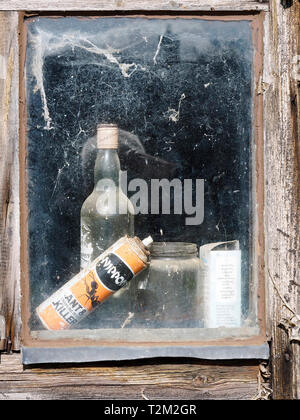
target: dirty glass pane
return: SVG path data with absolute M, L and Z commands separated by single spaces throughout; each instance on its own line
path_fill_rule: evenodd
M 96 128 L 101 122 L 118 124 L 120 144 L 118 151 L 123 173 L 122 185 L 137 207 L 135 180 L 143 180 L 148 188 L 148 202 L 134 218 L 135 235 L 143 239 L 149 235 L 156 241 L 196 244 L 196 254 L 171 258 L 171 268 L 166 268 L 165 255 L 154 258 L 149 270 L 142 273 L 119 296 L 110 298 L 72 329 L 83 335 L 86 330 L 103 330 L 104 337 L 112 328 L 120 331 L 114 336 L 140 341 L 145 333 L 150 341 L 163 335 L 169 339 L 202 339 L 210 336 L 205 329 L 211 329 L 211 336 L 238 335 L 233 328 L 256 325 L 249 311 L 251 267 L 251 181 L 253 81 L 253 51 L 251 22 L 247 20 L 238 21 L 206 20 L 198 18 L 84 18 L 67 17 L 63 18 L 32 18 L 27 21 L 28 32 L 26 61 L 28 209 L 31 329 L 43 333 L 44 329 L 35 313 L 36 307 L 80 271 L 80 213 L 83 203 L 94 187 L 93 174 L 96 156 Z M 169 211 L 163 205 L 162 195 L 151 198 L 155 180 L 176 180 L 183 193 L 170 187 Z M 203 287 L 208 268 L 213 279 L 221 279 L 222 286 L 216 286 L 213 298 Z M 189 282 L 182 281 L 182 272 L 188 272 Z M 199 261 L 202 265 L 202 274 L 197 272 Z M 184 329 L 186 336 L 179 334 L 177 328 Z M 237 300 L 230 307 L 233 294 Z M 184 191 L 188 191 L 184 202 Z

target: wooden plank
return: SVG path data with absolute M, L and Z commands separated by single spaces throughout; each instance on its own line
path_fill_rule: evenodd
M 18 151 L 18 123 L 19 119 L 18 110 L 19 75 L 18 44 L 18 12 L 0 12 L 0 113 L 0 239 L 0 314 L 4 315 L 6 322 L 6 334 L 12 338 L 14 348 L 19 349 L 20 313 L 20 268 L 19 264 L 20 254 L 19 221 L 19 174 Z
M 257 363 L 239 364 L 213 364 L 202 362 L 193 362 L 181 364 L 175 363 L 159 363 L 155 360 L 151 363 L 119 365 L 120 366 L 104 364 L 98 366 L 88 365 L 45 367 L 26 369 L 22 367 L 19 353 L 10 355 L 2 355 L 0 367 L 0 399 L 117 399 L 121 400 L 132 399 L 161 399 L 231 399 L 235 400 L 256 398 L 258 391 L 258 379 L 259 367 Z
M 87 2 L 80 0 L 52 0 L 51 2 L 43 0 L 0 0 L 0 10 L 23 10 L 46 11 L 124 11 L 128 10 L 141 11 L 208 11 L 212 10 L 219 11 L 247 11 L 268 10 L 268 5 L 266 1 L 232 0 L 212 0 L 209 2 L 206 0 L 179 0 L 181 1 L 168 0 L 91 0 Z
M 294 314 L 300 314 L 299 298 L 300 272 L 299 268 L 300 236 L 300 205 L 299 178 L 300 174 L 299 149 L 299 128 L 300 118 L 299 109 L 300 61 L 299 38 L 300 2 L 280 2 L 273 0 L 270 3 L 270 14 L 266 20 L 265 33 L 265 66 L 263 78 L 265 120 L 265 199 L 266 216 L 265 220 L 266 236 L 266 274 L 268 294 L 269 322 L 271 341 L 272 386 L 274 399 L 300 399 L 299 354 L 299 341 L 291 341 L 291 333 L 299 330 L 288 325 L 288 320 L 296 321 Z M 279 327 L 285 324 L 285 328 Z
M 272 383 L 273 397 L 278 399 L 299 398 L 300 394 L 300 355 L 298 341 L 291 341 L 291 329 L 278 328 L 284 319 L 291 319 L 293 314 L 287 307 L 291 307 L 294 313 L 299 313 L 299 251 L 300 247 L 299 228 L 299 120 L 300 99 L 298 73 L 300 4 L 295 1 L 290 8 L 285 8 L 272 0 L 270 13 L 266 20 L 265 33 L 266 58 L 262 86 L 264 93 L 265 123 L 265 156 L 266 252 L 266 276 L 267 280 L 270 336 L 272 341 L 271 354 L 273 373 Z M 20 321 L 18 310 L 19 279 L 18 264 L 18 146 L 17 142 L 18 122 L 18 87 L 16 71 L 18 60 L 17 41 L 17 13 L 0 13 L 1 36 L 0 41 L 1 69 L 0 76 L 0 134 L 0 231 L 1 235 L 0 311 L 8 315 L 7 330 L 11 333 L 11 325 L 18 331 Z M 256 383 L 254 379 L 242 381 L 238 372 L 245 372 L 242 366 L 215 375 L 209 390 L 205 388 L 191 388 L 191 378 L 183 386 L 177 375 L 182 375 L 181 370 L 169 372 L 168 385 L 157 384 L 157 388 L 149 383 L 129 381 L 125 388 L 119 385 L 120 372 L 114 376 L 114 384 L 106 382 L 100 374 L 100 367 L 82 390 L 82 375 L 70 373 L 72 381 L 69 388 L 65 378 L 70 381 L 70 376 L 57 370 L 49 376 L 49 369 L 42 373 L 35 370 L 23 371 L 19 361 L 9 368 L 4 362 L 6 357 L 12 357 L 11 361 L 15 360 L 15 356 L 3 356 L 0 368 L 0 391 L 3 398 L 11 398 L 16 395 L 31 398 L 48 397 L 62 397 L 70 392 L 83 398 L 88 394 L 99 398 L 109 394 L 117 386 L 123 398 L 127 395 L 140 397 L 148 391 L 151 398 L 159 397 L 166 398 L 180 394 L 188 398 L 209 398 L 226 397 L 236 399 L 251 398 Z M 205 374 L 203 370 L 193 365 L 191 372 L 197 371 L 200 376 Z M 63 382 L 61 390 L 55 389 L 59 377 Z M 210 366 L 206 373 L 215 372 Z M 174 385 L 169 378 L 177 378 Z M 43 378 L 40 387 L 38 378 Z M 55 379 L 52 383 L 49 378 Z

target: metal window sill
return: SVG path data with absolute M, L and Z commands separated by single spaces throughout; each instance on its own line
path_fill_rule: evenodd
M 162 346 L 158 345 L 152 346 L 91 346 L 65 347 L 22 347 L 22 361 L 23 365 L 50 363 L 82 363 L 91 362 L 132 360 L 163 357 L 178 358 L 182 357 L 212 360 L 219 360 L 256 359 L 267 360 L 269 357 L 269 347 L 267 343 L 260 345 L 224 346 L 226 345 L 188 346 L 183 345 L 179 346 Z

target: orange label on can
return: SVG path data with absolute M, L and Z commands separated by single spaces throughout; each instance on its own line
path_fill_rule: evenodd
M 135 274 L 136 274 L 142 270 L 146 265 L 141 259 L 137 257 L 137 255 L 133 252 L 131 248 L 130 248 L 125 244 L 121 245 L 118 249 L 114 251 L 114 254 L 118 255 L 130 268 L 133 272 Z
M 45 326 L 49 329 L 54 330 L 60 330 L 65 329 L 69 327 L 69 323 L 67 322 L 60 316 L 52 305 L 53 304 L 49 304 L 47 307 L 42 310 L 39 314 L 40 318 Z
M 104 287 L 100 281 L 97 275 L 94 271 L 90 271 L 89 273 L 78 282 L 73 285 L 70 289 L 72 293 L 83 307 L 90 311 L 109 296 L 113 293 L 113 292 Z
M 115 248 L 111 248 L 94 261 L 90 267 L 90 272 L 86 269 L 72 279 L 37 308 L 37 313 L 46 328 L 53 330 L 59 330 L 66 329 L 77 323 L 98 306 L 103 301 L 126 284 L 139 272 L 147 265 L 137 256 L 128 243 L 121 241 L 120 245 Z

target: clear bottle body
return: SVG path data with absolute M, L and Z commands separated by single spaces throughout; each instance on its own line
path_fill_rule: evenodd
M 124 235 L 134 236 L 134 209 L 130 201 L 122 191 L 119 185 L 120 165 L 119 158 L 116 150 L 112 149 L 99 149 L 95 165 L 94 174 L 95 183 L 93 192 L 87 198 L 82 206 L 81 213 L 81 269 L 84 268 L 96 258 L 106 249 Z

